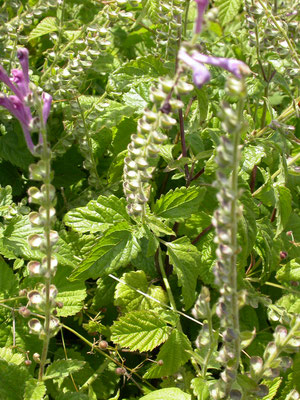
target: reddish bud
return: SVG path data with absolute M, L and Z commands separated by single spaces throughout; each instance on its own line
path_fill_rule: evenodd
M 107 349 L 108 345 L 107 341 L 103 340 L 101 340 L 99 344 L 99 348 L 103 350 Z
M 282 260 L 288 257 L 288 253 L 285 251 L 281 251 L 280 253 L 280 257 Z

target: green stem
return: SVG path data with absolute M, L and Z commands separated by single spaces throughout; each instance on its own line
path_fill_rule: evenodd
M 269 93 L 270 77 L 271 70 L 271 66 L 269 63 L 266 79 L 266 85 L 264 91 L 264 102 L 262 115 L 261 122 L 261 128 L 264 128 L 266 120 L 267 108 L 267 101 Z
M 190 3 L 190 0 L 186 0 L 185 11 L 184 23 L 183 30 L 183 35 L 186 36 L 188 20 L 188 16 Z
M 93 374 L 89 377 L 85 383 L 81 386 L 80 391 L 83 391 L 89 388 L 89 387 L 104 371 L 108 366 L 110 362 L 110 360 L 108 359 L 106 359 Z
M 165 272 L 164 265 L 162 259 L 162 254 L 161 249 L 159 246 L 158 253 L 158 261 L 160 270 L 163 280 L 168 296 L 171 307 L 176 313 L 177 310 L 176 305 L 171 289 L 170 285 Z M 180 321 L 178 319 L 177 328 L 178 330 L 182 332 L 182 329 Z
M 51 260 L 52 250 L 50 234 L 51 230 L 51 219 L 50 214 L 51 202 L 50 193 L 51 171 L 51 154 L 48 146 L 46 126 L 43 121 L 42 108 L 40 105 L 39 115 L 40 113 L 41 128 L 41 132 L 43 139 L 43 146 L 41 158 L 45 163 L 45 176 L 44 180 L 46 197 L 45 201 L 46 217 L 44 224 L 44 235 L 46 242 L 44 252 L 46 256 L 47 270 L 45 277 L 45 306 L 44 310 L 45 314 L 44 333 L 43 344 L 40 366 L 38 376 L 39 381 L 42 381 L 47 360 L 48 349 L 51 335 L 50 327 L 51 313 L 51 304 L 50 293 L 51 277 L 52 273 L 51 268 Z

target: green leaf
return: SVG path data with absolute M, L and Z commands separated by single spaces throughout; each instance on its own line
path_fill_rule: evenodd
M 124 118 L 119 124 L 116 128 L 116 129 L 113 135 L 113 139 L 112 143 L 113 153 L 116 157 L 121 152 L 127 149 L 127 145 L 129 144 L 131 139 L 131 135 L 136 132 L 137 126 L 137 125 L 136 121 L 132 118 Z
M 4 360 L 0 360 L 0 383 L 1 381 L 0 390 L 0 398 L 4 400 L 24 400 L 23 396 L 26 382 L 30 376 L 28 371 L 23 367 L 12 364 Z
M 192 214 L 197 212 L 199 208 L 200 204 L 205 192 L 205 188 L 193 186 L 188 188 L 184 187 L 178 188 L 174 190 L 169 191 L 166 195 L 162 195 L 156 203 L 154 207 L 154 213 L 158 216 L 162 218 L 168 218 L 174 221 L 189 217 Z
M 291 193 L 289 189 L 283 186 L 275 186 L 274 191 L 275 196 L 276 218 L 276 224 L 277 228 L 276 233 L 276 237 L 283 231 L 289 219 L 290 215 L 292 211 L 292 197 Z
M 0 258 L 0 299 L 7 298 L 17 293 L 18 289 L 18 283 L 17 279 L 12 270 L 5 262 L 1 256 Z
M 185 393 L 178 388 L 172 387 L 170 388 L 161 389 L 150 393 L 145 396 L 141 397 L 140 400 L 191 400 L 191 395 Z
M 29 40 L 35 39 L 46 34 L 57 31 L 59 29 L 58 28 L 55 17 L 46 17 L 30 32 L 29 36 Z
M 299 314 L 300 312 L 300 297 L 297 295 L 291 294 L 290 294 L 282 296 L 279 300 L 277 300 L 275 304 L 280 306 L 284 308 L 286 312 L 291 313 Z
M 238 14 L 240 8 L 242 4 L 242 0 L 217 0 L 216 4 L 219 10 L 219 18 L 221 23 L 223 27 L 225 26 L 235 18 Z
M 276 274 L 276 279 L 280 282 L 300 281 L 300 264 L 298 260 L 294 259 L 293 259 L 279 269 Z
M 80 311 L 83 306 L 83 302 L 86 296 L 86 289 L 84 281 L 76 281 L 70 282 L 67 278 L 70 274 L 72 270 L 69 266 L 59 266 L 56 273 L 55 277 L 53 279 L 53 284 L 55 284 L 58 290 L 58 294 L 56 300 L 63 303 L 63 309 L 57 309 L 57 316 L 65 317 L 69 316 L 74 315 Z
M 145 374 L 143 378 L 149 379 L 160 378 L 164 376 L 172 375 L 178 371 L 179 367 L 186 363 L 189 360 L 190 356 L 188 352 L 192 350 L 190 342 L 186 335 L 176 329 L 174 329 L 165 344 L 161 348 L 157 356 L 157 361 L 161 360 L 163 361 L 162 365 L 157 363 L 152 365 Z
M 160 345 L 162 343 L 166 341 L 169 335 L 169 331 L 170 329 L 157 313 L 149 311 L 135 311 L 127 314 L 114 323 L 111 329 L 112 331 L 112 335 L 111 340 L 123 347 L 128 347 L 131 351 L 137 350 L 142 351 L 149 351 Z
M 183 237 L 181 238 L 169 243 L 166 243 L 167 249 L 167 255 L 169 256 L 170 262 L 174 266 L 174 271 L 178 277 L 179 284 L 182 286 L 182 293 L 186 309 L 190 308 L 194 303 L 196 295 L 195 291 L 196 287 L 197 279 L 199 272 L 200 254 L 195 246 L 192 245 L 187 237 Z
M 263 399 L 261 400 L 272 400 L 275 396 L 282 382 L 282 378 L 279 377 L 277 378 L 270 382 L 271 381 L 262 381 L 262 384 L 266 385 L 269 389 L 269 392 L 267 396 L 263 397 Z
M 89 232 L 93 233 L 98 232 L 103 232 L 112 226 L 119 222 L 126 221 L 131 221 L 126 211 L 126 203 L 124 198 L 120 199 L 113 195 L 109 196 L 110 197 L 99 196 L 97 200 L 92 200 L 84 207 L 75 208 L 67 213 L 64 219 L 65 224 L 78 232 L 84 233 Z
M 4 188 L 0 187 L 0 216 L 4 216 L 9 209 L 9 208 L 12 203 L 12 187 L 8 185 Z
M 28 380 L 27 379 L 25 387 L 24 400 L 41 400 L 43 399 L 45 394 L 46 394 L 46 387 L 43 382 L 38 381 L 37 379 L 32 378 Z
M 122 282 L 126 283 L 117 283 L 116 289 L 114 297 L 115 299 L 114 304 L 120 307 L 123 313 L 131 311 L 140 310 L 151 310 L 160 309 L 161 307 L 158 303 L 136 292 L 134 288 L 139 290 L 155 298 L 165 305 L 168 301 L 166 294 L 160 286 L 149 285 L 146 275 L 144 271 L 131 271 L 133 272 L 125 273 L 121 278 Z
M 44 376 L 44 380 L 55 379 L 59 379 L 64 378 L 82 369 L 86 363 L 84 362 L 86 361 L 74 360 L 69 359 L 67 360 L 57 360 L 55 361 L 48 367 Z
M 176 236 L 174 231 L 164 222 L 163 223 L 163 219 L 158 217 L 154 215 L 146 215 L 145 220 L 145 221 L 147 225 L 152 231 L 156 236 L 172 235 Z
M 261 160 L 266 154 L 264 146 L 260 145 L 247 145 L 243 150 L 242 156 L 241 175 L 243 179 L 247 180 L 252 171 L 253 167 L 261 162 Z
M 4 348 L 0 348 L 0 359 L 7 361 L 8 363 L 12 363 L 17 365 L 21 365 L 24 361 L 25 360 L 25 356 L 23 354 L 17 353 L 13 353 L 13 351 L 8 347 L 2 347 Z
M 209 387 L 208 382 L 201 377 L 198 377 L 191 380 L 191 386 L 195 395 L 196 397 L 197 395 L 198 400 L 209 400 L 210 396 L 209 390 L 208 387 Z
M 56 400 L 90 400 L 89 396 L 87 394 L 81 393 L 68 392 L 66 393 L 60 393 Z
M 89 255 L 75 271 L 70 275 L 70 280 L 81 279 L 84 277 L 86 279 L 90 277 L 94 279 L 113 272 L 126 265 L 134 258 L 135 258 L 140 250 L 140 246 L 136 238 L 132 232 L 130 225 L 126 223 L 119 223 L 107 231 L 104 236 L 98 240 Z

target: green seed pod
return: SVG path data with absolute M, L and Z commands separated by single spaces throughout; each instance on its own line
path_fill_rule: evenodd
M 175 99 L 170 99 L 169 103 L 171 107 L 171 108 L 172 111 L 176 111 L 183 108 L 184 104 L 181 100 Z
M 142 157 L 140 157 L 135 160 L 136 164 L 140 171 L 141 169 L 142 171 L 148 168 L 149 166 L 149 165 L 146 159 Z
M 41 262 L 35 261 L 31 261 L 27 264 L 27 268 L 30 275 L 42 276 L 45 274 L 46 270 L 40 263 Z
M 184 81 L 181 80 L 180 79 L 175 88 L 175 92 L 179 94 L 187 94 L 191 92 L 194 88 L 194 86 Z
M 166 93 L 161 90 L 151 88 L 150 100 L 155 103 L 160 103 L 165 100 L 166 97 Z
M 152 129 L 152 125 L 149 124 L 145 121 L 141 119 L 138 122 L 138 129 L 141 133 L 145 133 L 146 134 L 150 133 Z
M 43 239 L 40 235 L 36 234 L 33 234 L 28 237 L 28 242 L 30 246 L 34 249 L 36 249 L 41 248 L 41 247 L 43 243 Z
M 30 222 L 32 226 L 43 226 L 43 220 L 38 212 L 31 212 L 28 217 Z
M 135 159 L 137 157 L 142 156 L 142 152 L 141 148 L 136 148 L 132 146 L 134 145 L 130 144 L 128 146 L 128 151 L 131 157 L 131 158 Z
M 166 129 L 168 129 L 175 125 L 177 123 L 176 119 L 173 118 L 166 114 L 162 114 L 162 115 L 159 122 L 160 122 L 160 127 Z
M 161 133 L 157 131 L 153 131 L 152 133 L 151 131 L 151 142 L 153 142 L 155 144 L 162 144 L 166 139 L 167 141 L 167 136 L 162 133 Z
M 147 147 L 146 152 L 148 157 L 151 158 L 156 158 L 160 150 L 159 149 L 156 145 L 152 144 L 151 144 Z
M 29 301 L 30 305 L 35 307 L 41 309 L 44 304 L 44 299 L 40 292 L 36 290 L 33 290 L 28 293 L 27 297 Z
M 150 110 L 144 110 L 144 115 L 146 122 L 151 123 L 155 122 L 157 120 L 158 116 L 158 114 L 157 113 Z
M 41 323 L 38 319 L 34 318 L 28 322 L 28 325 L 31 333 L 35 334 L 39 334 L 39 335 L 43 332 L 43 328 Z
M 159 78 L 160 85 L 159 86 L 162 91 L 168 94 L 172 89 L 174 85 L 174 82 L 172 80 L 161 78 Z

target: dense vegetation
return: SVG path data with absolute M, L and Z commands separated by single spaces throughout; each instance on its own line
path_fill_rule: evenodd
M 0 0 L 0 233 L 0 400 L 204 400 L 299 399 L 300 385 L 300 305 L 299 290 L 300 262 L 299 169 L 300 151 L 299 90 L 300 44 L 298 35 L 300 2 L 292 0 Z

